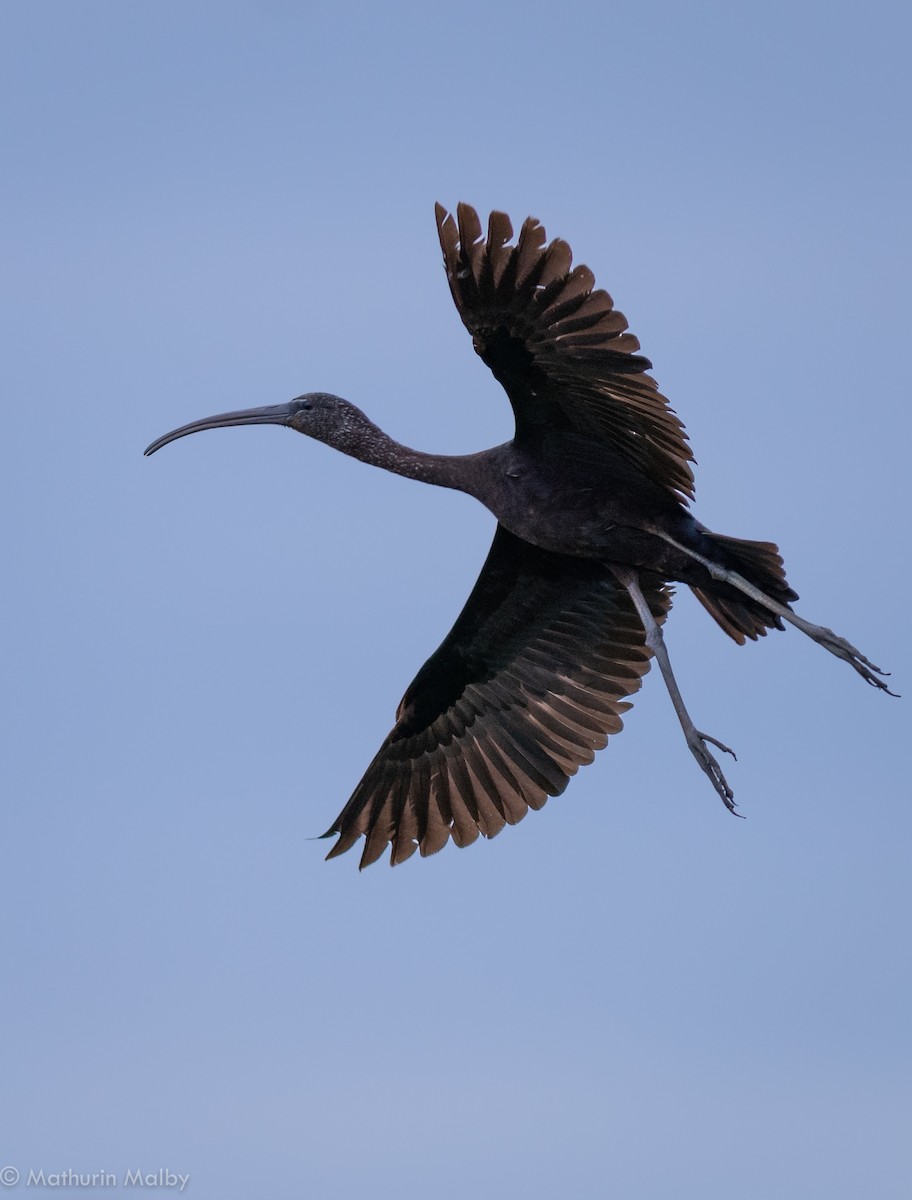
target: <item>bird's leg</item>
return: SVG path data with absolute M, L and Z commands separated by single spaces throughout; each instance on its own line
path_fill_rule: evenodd
M 837 657 L 849 663 L 867 683 L 895 696 L 879 676 L 889 674 L 875 665 L 845 639 L 837 635 L 830 629 L 807 621 L 785 605 L 768 596 L 738 573 L 711 561 L 690 548 L 678 542 L 664 531 L 656 530 L 658 536 L 705 567 L 713 579 L 730 585 L 797 628 Z
M 710 743 L 722 751 L 736 757 L 733 750 L 715 738 L 698 730 L 695 726 L 686 708 L 671 666 L 661 629 L 650 610 L 641 590 L 636 572 L 613 565 L 612 571 L 629 593 L 645 630 L 647 647 L 652 651 L 658 663 L 673 705 L 688 745 L 701 768 L 708 777 L 728 810 L 738 817 L 733 799 L 733 794 L 716 759 L 709 750 L 706 743 Z

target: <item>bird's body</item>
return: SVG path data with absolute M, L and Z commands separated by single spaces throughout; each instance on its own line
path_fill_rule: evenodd
M 350 402 L 327 393 L 308 393 L 287 404 L 226 414 L 183 426 L 150 445 L 147 454 L 185 434 L 232 424 L 283 424 L 384 470 L 472 494 L 499 522 L 489 557 L 456 625 L 407 690 L 394 727 L 329 833 L 339 835 L 330 857 L 366 838 L 361 865 L 373 862 L 391 843 L 394 864 L 416 852 L 435 853 L 451 838 L 460 845 L 495 834 L 564 789 L 570 776 L 621 728 L 621 715 L 655 655 L 692 751 L 731 811 L 732 792 L 706 743 L 728 749 L 693 726 L 674 679 L 660 628 L 670 606 L 669 582 L 688 584 L 726 634 L 741 642 L 791 622 L 852 666 L 869 683 L 886 690 L 878 669 L 846 641 L 797 616 L 776 545 L 712 534 L 691 515 L 692 460 L 683 427 L 660 394 L 623 316 L 584 266 L 571 270 L 570 248 L 558 240 L 546 246 L 543 227 L 530 217 L 512 246 L 509 220 L 493 212 L 485 240 L 474 210 L 460 204 L 457 222 L 438 206 L 438 226 L 451 292 L 477 351 L 506 389 L 516 416 L 516 437 L 501 446 L 465 456 L 428 455 L 395 442 Z
M 473 493 L 494 515 L 503 526 L 518 537 L 538 547 L 559 553 L 644 566 L 630 540 L 640 543 L 644 537 L 651 542 L 653 555 L 662 556 L 663 544 L 650 534 L 650 525 L 664 518 L 672 522 L 680 515 L 681 506 L 656 487 L 643 486 L 634 469 L 606 447 L 589 442 L 579 434 L 563 432 L 555 435 L 542 434 L 530 444 L 511 442 L 483 454 Z

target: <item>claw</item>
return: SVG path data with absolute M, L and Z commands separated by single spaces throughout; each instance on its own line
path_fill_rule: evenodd
M 698 730 L 696 730 L 696 736 L 704 741 L 708 741 L 724 752 L 730 754 L 737 762 L 737 756 L 734 750 L 712 736 Z
M 874 664 L 845 639 L 837 635 L 828 628 L 811 626 L 806 632 L 824 648 L 853 667 L 869 685 L 884 691 L 889 695 L 899 698 L 897 693 L 892 692 L 879 676 L 889 676 L 889 672 L 883 670 Z
M 706 742 L 711 743 L 719 749 L 737 759 L 732 749 L 714 737 L 693 728 L 685 731 L 687 743 L 701 768 L 709 778 L 728 811 L 743 819 L 743 814 L 737 812 L 733 791 L 729 785 L 717 761 L 707 747 Z

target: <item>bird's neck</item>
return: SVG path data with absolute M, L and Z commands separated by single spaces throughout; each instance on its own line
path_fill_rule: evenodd
M 334 440 L 338 449 L 350 456 L 396 474 L 430 484 L 466 491 L 466 461 L 470 456 L 454 456 L 430 454 L 412 449 L 397 442 L 364 417 L 356 436 L 349 439 L 344 437 Z

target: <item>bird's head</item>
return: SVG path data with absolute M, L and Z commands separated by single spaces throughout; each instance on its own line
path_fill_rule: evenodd
M 151 455 L 168 443 L 190 434 L 212 429 L 240 425 L 271 424 L 285 426 L 349 453 L 353 440 L 364 434 L 371 424 L 361 411 L 344 399 L 328 393 L 316 392 L 304 394 L 285 404 L 246 409 L 216 415 L 184 425 L 158 438 L 145 449 L 145 455 Z

